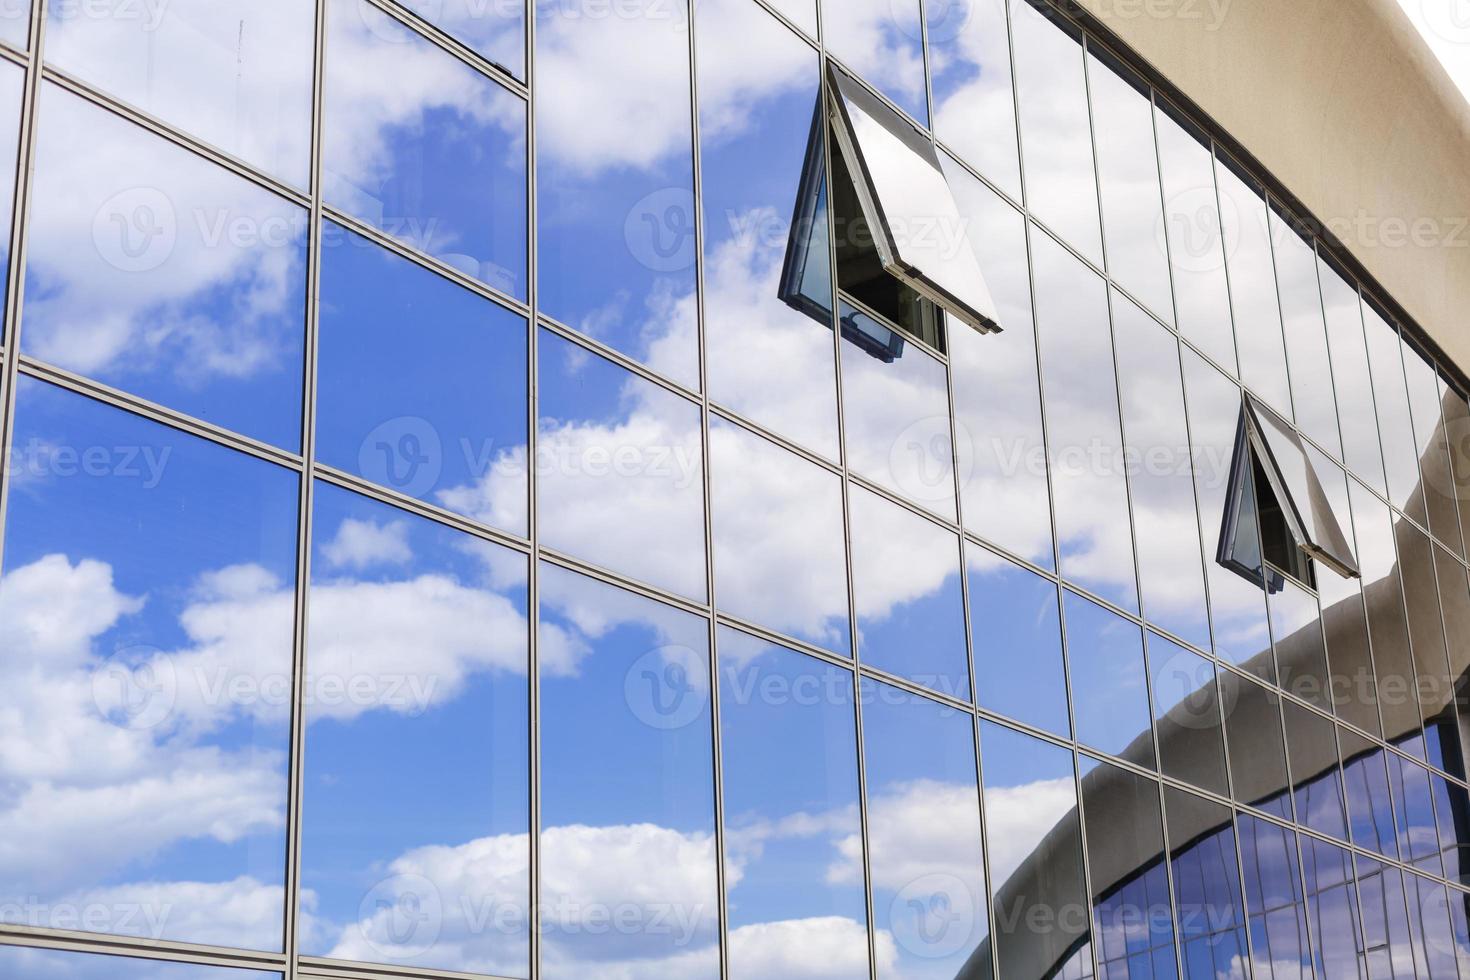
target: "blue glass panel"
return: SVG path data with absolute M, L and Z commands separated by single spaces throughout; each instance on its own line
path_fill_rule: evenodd
M 1228 808 L 1170 787 L 1165 787 L 1165 809 L 1171 849 L 1177 920 L 1186 980 L 1213 980 L 1242 978 L 1248 954 L 1234 826 Z
M 1449 897 L 1443 885 L 1418 875 L 1409 875 L 1406 880 L 1406 889 L 1418 976 L 1424 980 L 1459 980 L 1454 937 L 1448 907 Z
M 214 967 L 198 964 L 172 963 L 149 959 L 67 952 L 12 946 L 0 947 L 0 970 L 15 980 L 280 980 L 282 974 Z
M 1013 564 L 980 547 L 967 543 L 966 550 L 977 696 L 980 706 L 1066 738 L 1070 736 L 1065 666 L 1063 660 L 1057 586 L 1053 582 Z
M 1431 780 L 1438 825 L 1439 837 L 1445 868 L 1445 876 L 1452 881 L 1470 883 L 1470 835 L 1470 791 L 1438 774 L 1431 773 Z
M 822 974 L 837 980 L 868 978 L 867 912 L 861 865 L 852 860 L 860 835 L 853 676 L 850 672 L 723 627 L 718 636 L 727 867 L 740 868 L 738 880 L 726 878 L 730 911 L 730 975 L 741 980 L 802 974 L 812 949 L 823 949 Z
M 711 484 L 717 599 L 721 610 L 845 656 L 851 653 L 841 482 L 840 477 L 731 423 L 712 418 L 710 434 Z
M 1358 855 L 1356 862 L 1369 980 L 1414 980 L 1416 973 L 1402 872 Z
M 305 311 L 306 211 L 59 88 L 47 84 L 42 93 L 27 255 L 23 352 L 200 418 L 293 451 L 299 448 Z M 100 155 L 109 160 L 107 168 L 95 166 Z
M 24 81 L 24 70 L 8 62 L 0 66 L 0 187 L 13 188 L 15 183 L 20 122 Z M 9 278 L 10 240 L 9 236 L 13 214 L 13 192 L 0 193 L 0 283 L 7 283 Z M 5 13 L 0 10 L 0 40 L 4 40 Z
M 529 975 L 529 772 L 527 560 L 524 556 L 327 484 L 316 487 L 307 666 L 307 764 L 303 810 L 303 887 L 316 897 L 302 952 L 327 957 L 524 977 Z
M 537 0 L 536 43 L 539 293 L 541 311 L 692 388 L 699 386 L 695 295 L 696 252 L 687 10 L 685 0 L 630 0 L 612 5 L 600 0 Z M 763 61 L 741 58 L 759 84 L 765 84 Z M 701 112 L 739 113 L 740 102 L 701 106 Z M 749 87 L 731 88 L 743 100 Z
M 1394 823 L 1393 801 L 1390 792 L 1386 753 L 1364 738 L 1346 729 L 1339 729 L 1351 839 L 1356 846 L 1393 858 L 1398 858 L 1397 839 Z
M 870 85 L 878 90 L 925 127 L 929 125 L 921 12 L 922 0 L 824 0 L 824 39 L 831 52 Z
M 0 763 L 4 820 L 26 844 L 0 856 L 4 908 L 34 925 L 276 951 L 282 950 L 295 581 L 298 477 L 288 471 L 30 378 L 21 378 L 16 396 L 16 446 L 6 526 L 3 607 L 6 742 L 31 748 Z M 52 919 L 80 908 L 93 911 L 78 925 Z
M 1296 833 L 1256 817 L 1244 815 L 1239 819 L 1240 848 L 1251 945 L 1251 960 L 1255 976 L 1283 980 L 1299 980 L 1312 977 L 1311 950 L 1308 939 L 1305 903 L 1299 869 Z
M 945 694 L 967 700 L 971 696 L 966 645 L 959 542 L 954 534 L 899 506 L 855 486 L 850 495 L 854 602 L 856 607 L 860 657 L 865 664 L 917 682 Z
M 1014 199 L 1022 199 L 1006 0 L 925 0 L 926 25 L 934 103 L 934 129 L 937 136 Z
M 526 298 L 527 240 L 526 107 L 522 100 L 365 0 L 329 0 L 323 132 L 324 200 L 372 227 L 441 260 L 460 271 L 517 298 Z
M 1074 697 L 1074 710 L 1078 739 L 1089 746 L 1148 767 L 1155 765 L 1149 704 L 1148 679 L 1141 629 L 1135 624 L 1067 590 L 1064 601 L 1069 669 Z
M 394 0 L 399 4 L 413 11 L 495 64 L 517 77 L 524 77 L 526 44 L 524 1 L 518 0 Z
M 708 624 L 702 619 L 544 563 L 540 571 L 541 817 L 543 932 L 541 975 L 558 980 L 657 971 L 691 980 L 718 977 L 718 916 Z M 637 760 L 629 765 L 611 765 L 608 760 Z
M 1334 725 L 1331 720 L 1288 701 L 1283 703 L 1286 739 L 1297 821 L 1304 826 L 1338 840 L 1348 840 L 1348 833 L 1343 795 L 1343 785 Z
M 1361 980 L 1362 940 L 1357 892 L 1353 876 L 1352 857 L 1347 850 L 1305 835 L 1300 841 L 1312 942 L 1313 961 L 1319 980 Z
M 170 0 L 158 2 L 47 0 L 46 62 L 304 190 L 309 182 L 315 19 L 314 5 L 293 0 Z
M 1395 753 L 1387 753 L 1389 776 L 1394 798 L 1400 856 L 1407 862 L 1419 862 L 1427 858 L 1436 860 L 1440 850 L 1428 770 Z M 1440 874 L 1440 869 L 1436 866 L 1433 873 Z
M 527 329 L 525 319 L 339 226 L 328 224 L 327 239 L 334 244 L 322 254 L 322 296 L 318 345 L 317 456 L 319 461 L 519 535 L 527 535 Z
M 701 600 L 707 593 L 704 541 L 700 407 L 543 329 L 539 350 L 540 389 L 537 446 L 539 529 L 541 544 Z

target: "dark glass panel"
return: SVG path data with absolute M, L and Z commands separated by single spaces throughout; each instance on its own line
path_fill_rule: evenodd
M 1231 672 L 1222 673 L 1222 693 L 1234 797 L 1240 803 L 1254 806 L 1283 819 L 1292 819 L 1292 806 L 1282 729 L 1281 698 L 1275 691 Z
M 1242 815 L 1239 820 L 1240 849 L 1251 946 L 1252 976 L 1274 980 L 1301 980 L 1312 977 L 1311 954 L 1295 832 L 1254 816 Z
M 1219 683 L 1214 662 L 1150 632 L 1147 636 L 1152 691 L 1161 769 L 1164 774 L 1223 796 L 1229 796 Z
M 1291 580 L 1283 578 L 1280 591 L 1267 596 L 1281 688 L 1325 710 L 1333 709 L 1332 683 L 1324 643 L 1323 625 L 1317 598 Z M 1335 573 L 1323 572 L 1324 577 Z
M 1286 740 L 1297 823 L 1330 837 L 1346 841 L 1348 837 L 1341 772 L 1334 724 L 1331 720 L 1289 701 L 1283 704 Z

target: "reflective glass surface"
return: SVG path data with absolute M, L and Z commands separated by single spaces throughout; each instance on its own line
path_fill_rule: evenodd
M 17 390 L 15 445 L 0 594 L 7 710 L 1 722 L 17 750 L 0 758 L 5 820 L 26 843 L 1 856 L 4 913 L 38 926 L 277 951 L 282 950 L 298 481 L 290 472 L 26 377 Z
M 830 51 L 866 81 L 922 125 L 929 125 L 923 43 L 922 0 L 823 0 L 824 22 L 824 40 Z
M 1387 757 L 1390 781 L 1394 800 L 1400 857 L 1407 862 L 1416 863 L 1437 875 L 1442 873 L 1439 863 L 1439 846 L 1429 774 L 1424 767 L 1396 753 L 1390 752 Z
M 856 608 L 859 655 L 864 664 L 893 673 L 949 695 L 968 700 L 970 692 L 958 539 L 952 533 L 901 507 L 857 486 L 850 489 L 854 604 Z
M 1335 839 L 1346 841 L 1348 837 L 1343 798 L 1343 786 L 1334 724 L 1331 720 L 1287 700 L 1283 705 L 1287 749 L 1298 823 Z
M 718 977 L 718 916 L 708 624 L 702 619 L 545 563 L 540 569 L 541 827 L 542 976 L 561 978 L 658 971 L 693 980 Z M 608 759 L 641 759 L 638 765 L 608 765 Z
M 722 611 L 846 656 L 851 652 L 841 478 L 733 424 L 713 418 L 710 433 L 712 513 L 714 538 L 717 600 Z
M 996 927 L 997 977 L 1055 976 L 1090 939 L 1087 916 L 1075 913 L 1090 908 L 1083 868 L 1077 792 L 1071 751 L 993 723 L 982 721 L 980 733 L 985 795 L 985 814 Z
M 1419 486 L 1426 505 L 1427 526 L 1435 537 L 1446 544 L 1457 554 L 1464 553 L 1458 520 L 1458 502 L 1449 457 L 1449 433 L 1444 421 L 1436 371 L 1430 360 L 1412 345 L 1404 345 L 1404 363 L 1415 433 L 1415 443 L 1421 475 Z
M 1339 741 L 1343 763 L 1351 839 L 1356 846 L 1393 858 L 1398 856 L 1397 842 L 1385 751 L 1348 729 L 1339 728 Z
M 1282 819 L 1291 819 L 1292 811 L 1282 725 L 1281 698 L 1273 689 L 1249 680 L 1236 673 L 1223 673 L 1226 734 L 1234 797 L 1238 802 L 1256 807 Z
M 148 959 L 57 951 L 17 946 L 0 947 L 0 965 L 8 976 L 21 980 L 123 980 L 280 980 L 282 974 L 181 963 L 166 963 Z
M 1374 734 L 1381 734 L 1382 730 L 1377 704 L 1377 683 L 1371 659 L 1368 634 L 1367 613 L 1360 581 L 1323 573 L 1318 578 L 1323 629 L 1333 685 L 1332 691 L 1335 710 L 1340 717 Z M 1350 515 L 1348 481 L 1345 473 L 1314 450 L 1308 450 L 1324 477 L 1323 485 L 1337 512 Z
M 1210 630 L 1195 497 L 1178 341 L 1173 335 L 1119 293 L 1113 293 L 1114 324 L 1124 431 L 1130 458 L 1131 496 L 1135 526 L 1147 531 L 1138 535 L 1138 557 L 1144 612 L 1150 621 L 1202 649 L 1210 649 Z
M 1429 763 L 1450 771 L 1462 766 L 1454 680 L 1449 672 L 1444 620 L 1437 590 L 1433 547 L 1428 537 L 1408 521 L 1398 520 L 1395 525 L 1399 570 L 1403 585 L 1412 654 L 1417 682 L 1415 692 L 1425 726 Z
M 1425 503 L 1419 490 L 1420 480 L 1416 433 L 1411 416 L 1398 331 L 1370 304 L 1365 302 L 1363 308 L 1366 335 L 1381 443 L 1388 477 L 1389 500 L 1422 524 L 1426 522 Z
M 1333 376 L 1336 389 L 1344 450 L 1344 462 L 1350 471 L 1382 492 L 1386 489 L 1383 479 L 1383 455 L 1379 445 L 1377 417 L 1374 408 L 1374 392 L 1363 328 L 1362 307 L 1355 287 L 1330 264 L 1319 259 L 1319 270 L 1325 310 Z
M 966 543 L 971 628 L 977 697 L 980 706 L 1065 738 L 1070 737 L 1065 664 L 1063 656 L 1057 585 L 1046 578 L 1012 563 L 979 546 Z
M 1276 410 L 1291 418 L 1291 397 L 1266 202 L 1259 186 L 1240 176 L 1231 162 L 1217 157 L 1216 172 L 1220 198 L 1220 211 L 1242 381 Z
M 1214 662 L 1153 633 L 1147 633 L 1147 648 L 1161 771 L 1166 775 L 1223 796 L 1229 795 L 1225 755 L 1220 683 Z
M 1043 383 L 1062 575 L 1128 610 L 1138 609 L 1128 494 L 1105 286 L 1096 275 L 1039 230 L 1032 236 Z
M 525 319 L 428 270 L 338 226 L 328 226 L 337 244 L 322 254 L 322 296 L 317 356 L 317 459 L 323 463 L 522 536 L 527 536 L 527 328 Z M 412 323 L 416 329 L 406 338 L 402 326 Z
M 1164 220 L 1151 97 L 1148 87 L 1127 68 L 1094 52 L 1088 55 L 1089 86 L 1094 122 L 1105 241 L 1109 274 L 1155 314 L 1172 324 L 1174 314 L 1168 254 L 1158 234 Z
M 524 0 L 498 0 L 490 4 L 483 0 L 393 0 L 398 4 L 414 12 L 515 77 L 523 77 L 525 72 L 525 19 Z
M 1295 832 L 1250 815 L 1242 815 L 1239 820 L 1240 847 L 1251 949 L 1252 976 L 1281 980 L 1312 978 L 1311 959 Z
M 1138 626 L 1069 591 L 1064 594 L 1068 662 L 1072 688 L 1080 694 L 1073 703 L 1078 740 L 1088 746 L 1150 768 L 1155 764 L 1150 722 L 1147 667 L 1145 661 L 1142 632 Z
M 1419 736 L 1421 722 L 1416 696 L 1416 677 L 1409 645 L 1407 616 L 1403 598 L 1391 511 L 1359 483 L 1352 480 L 1350 491 L 1363 575 L 1363 590 L 1368 619 L 1379 704 L 1386 738 L 1392 743 Z M 1423 758 L 1421 741 L 1418 753 Z
M 13 187 L 15 181 L 24 81 L 24 69 L 7 62 L 0 66 L 0 187 Z M 0 195 L 0 226 L 6 233 L 0 246 L 0 281 L 8 282 L 10 271 L 10 240 L 7 234 L 11 228 L 14 208 L 12 195 Z M 0 40 L 4 40 L 4 13 L 0 10 Z
M 1283 577 L 1280 590 L 1267 596 L 1280 685 L 1284 690 L 1329 712 L 1333 709 L 1333 680 L 1327 658 L 1322 621 L 1317 598 L 1294 581 Z
M 1462 538 L 1470 543 L 1470 506 L 1466 502 L 1470 497 L 1470 450 L 1467 440 L 1458 436 L 1470 423 L 1470 405 L 1463 394 L 1448 385 L 1441 378 L 1441 386 L 1443 411 L 1450 447 L 1453 484 L 1459 505 Z
M 540 393 L 537 438 L 538 502 L 542 544 L 691 597 L 703 599 L 706 594 L 701 438 L 698 406 L 543 328 L 539 348 Z
M 1236 856 L 1236 837 L 1229 809 L 1171 787 L 1164 788 L 1166 822 L 1173 859 L 1171 863 L 1184 976 L 1187 980 L 1217 980 L 1222 977 L 1243 977 L 1242 963 L 1249 957 L 1242 903 L 1240 871 Z
M 1288 359 L 1295 417 L 1304 432 L 1332 455 L 1340 459 L 1342 445 L 1334 387 L 1329 383 L 1332 376 L 1318 268 L 1313 245 L 1299 233 L 1295 221 L 1273 206 L 1270 212 L 1270 228 Z
M 30 34 L 31 0 L 18 0 L 0 11 L 0 41 L 17 49 L 24 50 L 27 46 Z
M 873 913 L 878 936 L 879 978 L 916 977 L 942 980 L 976 968 L 989 975 L 988 969 L 978 965 L 989 953 L 989 924 L 972 718 L 966 714 L 874 681 L 862 681 L 868 834 Z M 854 866 L 851 872 L 834 875 L 840 882 L 861 871 Z M 855 849 L 844 849 L 851 862 L 861 856 Z
M 1011 4 L 1016 77 L 1028 203 L 1034 213 L 1066 241 L 1098 265 L 1102 265 L 1102 243 L 1097 185 L 1087 93 L 1087 78 L 1081 38 L 1042 0 L 1017 0 Z
M 323 191 L 326 203 L 496 289 L 523 300 L 527 294 L 527 222 L 526 107 L 519 98 L 365 0 L 329 0 L 323 121 Z
M 174 0 L 144 3 L 110 0 L 84 4 L 59 0 L 46 0 L 45 61 L 303 190 L 309 184 L 315 11 L 311 5 L 287 0 Z
M 332 486 L 316 488 L 307 663 L 309 694 L 303 825 L 303 889 L 313 897 L 313 922 L 303 953 L 341 959 L 528 977 L 529 973 L 529 724 L 527 558 L 508 550 Z
M 1412 948 L 1402 872 L 1358 855 L 1356 862 L 1368 976 L 1374 980 L 1397 980 L 1415 977 L 1414 953 Z
M 1054 568 L 1049 485 L 1047 477 L 1034 328 L 1024 218 L 993 191 L 951 161 L 944 169 L 960 208 L 973 228 L 984 232 L 970 235 L 1006 329 L 985 336 L 964 327 L 948 331 L 953 386 L 956 456 L 965 528 L 1043 567 Z
M 832 327 L 832 297 L 822 129 L 814 126 L 821 86 L 818 58 L 806 44 L 750 0 L 708 0 L 697 7 L 701 166 L 704 225 L 704 302 L 710 399 L 828 458 L 839 458 Z M 788 285 L 794 244 L 809 239 L 812 246 L 798 300 Z M 755 46 L 770 60 L 770 74 L 757 81 L 731 69 Z
M 1020 175 L 1006 0 L 925 0 L 926 27 L 933 101 L 933 126 L 936 136 L 1015 200 L 1021 200 Z
M 853 675 L 848 671 L 722 627 L 718 639 L 727 869 L 738 868 L 738 877 L 728 876 L 730 977 L 758 979 L 801 974 L 813 949 L 823 949 L 822 972 L 836 980 L 867 978 L 867 917 L 862 866 Z M 891 955 L 892 941 L 882 947 Z
M 611 7 L 603 0 L 536 0 L 536 105 L 539 303 L 542 312 L 692 388 L 698 386 L 695 230 L 687 9 L 683 0 L 629 0 Z M 724 101 L 702 100 L 699 113 L 751 125 L 740 106 L 753 85 L 770 92 L 767 61 L 743 56 L 711 60 L 730 82 L 722 84 L 703 72 L 700 81 Z M 771 74 L 790 81 L 793 64 L 806 67 L 805 55 Z M 786 58 L 794 49 L 778 45 L 772 54 Z M 711 6 L 712 17 L 729 5 Z
M 23 349 L 29 355 L 289 450 L 299 450 L 306 301 L 306 211 L 51 84 L 42 90 L 27 256 Z
M 1324 980 L 1359 980 L 1362 976 L 1360 961 L 1362 942 L 1357 892 L 1350 853 L 1330 843 L 1305 836 L 1300 839 L 1307 903 L 1309 927 L 1313 935 L 1313 956 L 1317 976 Z

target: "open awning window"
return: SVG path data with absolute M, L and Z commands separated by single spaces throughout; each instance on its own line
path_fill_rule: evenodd
M 1273 592 L 1280 590 L 1279 572 L 1268 570 L 1267 564 L 1309 585 L 1315 585 L 1309 559 L 1314 559 L 1346 578 L 1360 577 L 1359 565 L 1346 533 L 1347 517 L 1337 514 L 1310 453 L 1294 430 L 1250 394 L 1244 395 L 1218 555 L 1220 563 Z
M 930 139 L 863 87 L 834 68 L 830 72 L 829 117 L 834 137 L 834 154 L 840 154 L 842 167 L 851 183 L 884 270 L 956 318 L 985 333 L 1001 329 L 990 292 L 968 237 L 968 228 L 943 173 L 938 153 Z

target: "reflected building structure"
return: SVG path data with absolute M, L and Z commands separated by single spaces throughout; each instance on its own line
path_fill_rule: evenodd
M 1277 179 L 1097 18 L 1062 0 L 506 0 L 181 0 L 153 9 L 34 0 L 0 11 L 0 135 L 7 228 L 0 382 L 0 675 L 0 973 L 23 980 L 435 980 L 785 980 L 1470 980 L 1470 389 L 1437 324 L 1419 324 Z

